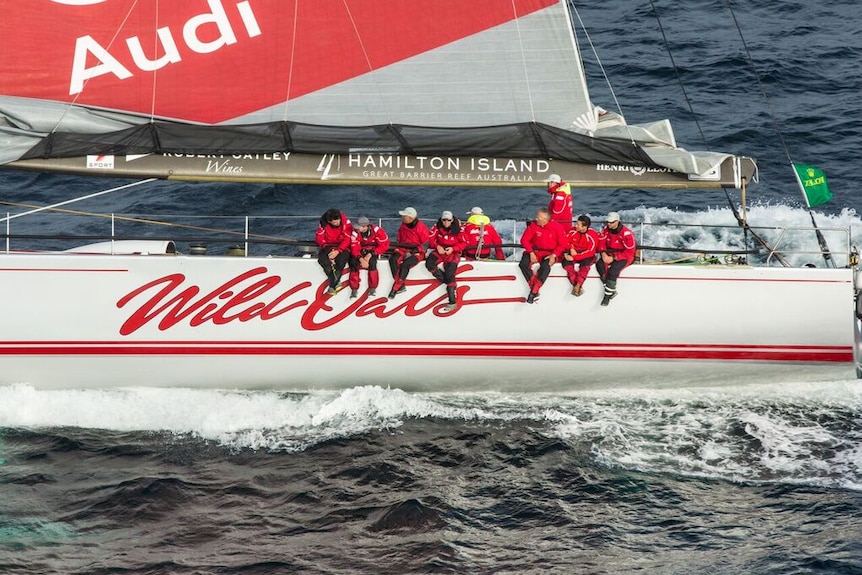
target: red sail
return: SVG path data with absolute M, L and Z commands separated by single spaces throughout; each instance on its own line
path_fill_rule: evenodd
M 318 0 L 295 3 L 278 0 L 188 0 L 155 1 L 109 0 L 82 6 L 80 0 L 28 0 L 15 2 L 14 9 L 5 10 L 0 37 L 0 91 L 6 96 L 19 96 L 74 103 L 195 122 L 216 123 L 227 121 L 313 92 L 403 60 L 555 4 L 559 0 L 516 0 L 514 13 L 512 0 L 350 0 Z

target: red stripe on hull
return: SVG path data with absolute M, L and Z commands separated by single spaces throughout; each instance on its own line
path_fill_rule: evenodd
M 675 360 L 709 360 L 852 363 L 853 359 L 852 348 L 836 346 L 827 349 L 817 348 L 767 346 L 735 348 L 731 346 L 721 349 L 687 346 L 657 348 L 648 345 L 635 347 L 616 346 L 603 348 L 598 346 L 581 346 L 577 348 L 559 349 L 528 347 L 524 348 L 480 346 L 455 348 L 442 345 L 433 347 L 410 347 L 375 344 L 369 347 L 347 347 L 327 345 L 233 345 L 179 345 L 175 346 L 114 344 L 110 345 L 29 345 L 17 347 L 0 347 L 0 355 L 79 356 L 109 356 L 224 355 L 293 356 L 302 355 L 323 356 L 424 356 L 502 358 L 590 359 Z
M 61 272 L 63 273 L 67 272 L 90 273 L 125 273 L 129 271 L 128 269 L 87 269 L 65 268 L 0 268 L 0 272 Z

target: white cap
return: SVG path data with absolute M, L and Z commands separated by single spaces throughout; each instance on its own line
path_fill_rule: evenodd
M 454 218 L 453 213 L 450 211 L 443 211 L 441 215 L 441 219 L 444 220 L 453 220 Z
M 546 181 L 547 182 L 551 183 L 551 182 L 555 183 L 559 183 L 562 182 L 561 176 L 557 174 L 551 174 Z
M 606 222 L 609 223 L 616 221 L 620 221 L 620 217 L 619 213 L 615 212 L 609 212 L 605 219 Z
M 360 216 L 356 221 L 357 228 L 363 226 L 370 225 L 370 221 L 367 217 L 363 216 Z
M 411 207 L 408 207 L 398 212 L 400 216 L 407 216 L 415 218 L 419 215 L 415 208 Z
M 467 211 L 467 215 L 484 215 L 482 208 L 477 206 L 478 207 L 473 207 L 468 213 Z

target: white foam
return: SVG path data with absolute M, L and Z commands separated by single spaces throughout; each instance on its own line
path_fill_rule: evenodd
M 666 207 L 640 207 L 620 211 L 623 221 L 635 232 L 641 245 L 692 249 L 706 252 L 724 250 L 744 250 L 757 246 L 750 237 L 746 246 L 743 232 L 729 207 L 711 207 L 695 212 L 678 210 Z M 756 203 L 747 208 L 747 221 L 766 242 L 780 251 L 791 266 L 810 264 L 821 267 L 824 263 L 809 213 L 797 202 L 786 204 Z M 853 208 L 844 208 L 839 214 L 828 214 L 814 210 L 814 218 L 832 253 L 838 267 L 847 265 L 847 254 L 854 238 L 862 234 L 862 219 Z M 505 242 L 517 243 L 526 225 L 523 221 L 509 220 L 498 220 L 493 223 Z M 645 254 L 647 260 L 668 261 L 682 256 L 677 252 L 649 252 Z M 598 229 L 603 225 L 603 214 L 590 214 L 593 219 L 593 228 Z M 851 238 L 846 232 L 849 228 Z
M 606 466 L 729 480 L 789 482 L 856 489 L 862 484 L 862 451 L 857 447 L 862 433 L 851 421 L 862 415 L 862 383 L 852 380 L 811 384 L 775 384 L 748 386 L 724 386 L 719 388 L 597 391 L 580 394 L 581 399 L 592 399 L 581 411 L 572 413 L 572 420 L 555 426 L 554 434 L 573 444 L 590 444 L 597 460 Z
M 182 434 L 190 434 L 237 448 L 296 450 L 329 438 L 353 436 L 371 429 L 397 427 L 405 418 L 482 418 L 482 413 L 470 408 L 455 408 L 395 389 L 360 387 L 342 391 L 284 395 L 273 391 L 248 392 L 217 390 L 139 388 L 104 390 L 38 390 L 25 383 L 0 387 L 0 428 L 38 428 L 73 427 L 119 431 L 164 431 Z
M 132 431 L 165 432 L 196 437 L 234 449 L 298 451 L 327 440 L 360 436 L 378 430 L 393 430 L 416 418 L 486 425 L 516 420 L 535 422 L 535 427 L 580 449 L 584 449 L 600 465 L 645 471 L 710 477 L 728 480 L 794 482 L 858 489 L 862 484 L 862 431 L 854 422 L 862 418 L 862 382 L 850 380 L 815 383 L 793 383 L 685 388 L 597 389 L 567 394 L 527 393 L 413 393 L 373 386 L 357 387 L 342 391 L 287 394 L 270 391 L 242 391 L 140 388 L 105 390 L 39 390 L 24 384 L 0 387 L 0 428 L 48 429 L 62 427 Z

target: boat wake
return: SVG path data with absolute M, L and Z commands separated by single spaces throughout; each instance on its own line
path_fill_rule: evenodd
M 717 258 L 709 260 L 719 264 L 725 262 L 722 250 L 743 251 L 757 247 L 761 253 L 753 256 L 752 262 L 769 255 L 748 236 L 747 240 L 729 207 L 713 207 L 693 212 L 664 207 L 640 207 L 620 211 L 622 218 L 635 232 L 640 245 L 691 250 L 698 250 L 706 259 L 714 254 Z M 747 221 L 766 242 L 780 252 L 790 266 L 797 267 L 808 265 L 822 267 L 824 263 L 808 212 L 796 205 L 763 203 L 751 206 L 747 212 Z M 862 219 L 853 208 L 845 208 L 836 214 L 814 212 L 815 219 L 839 268 L 847 265 L 847 256 L 854 238 L 862 234 Z M 494 221 L 505 242 L 517 243 L 526 223 L 513 220 Z M 646 250 L 644 256 L 646 263 L 676 261 L 681 257 L 679 252 Z M 590 213 L 595 227 L 601 224 L 604 214 Z M 779 265 L 777 261 L 772 261 L 772 265 Z
M 662 473 L 730 481 L 805 484 L 862 490 L 862 387 L 854 380 L 834 382 L 663 389 L 591 390 L 572 394 L 434 393 L 419 394 L 372 386 L 352 388 L 338 392 L 279 393 L 272 391 L 235 391 L 139 388 L 107 390 L 38 390 L 23 384 L 0 387 L 0 429 L 47 430 L 61 428 L 79 428 L 117 433 L 156 433 L 164 441 L 202 443 L 235 451 L 302 452 L 328 441 L 360 440 L 372 433 L 408 434 L 417 424 L 497 429 L 525 425 L 580 452 L 600 466 L 650 473 Z

